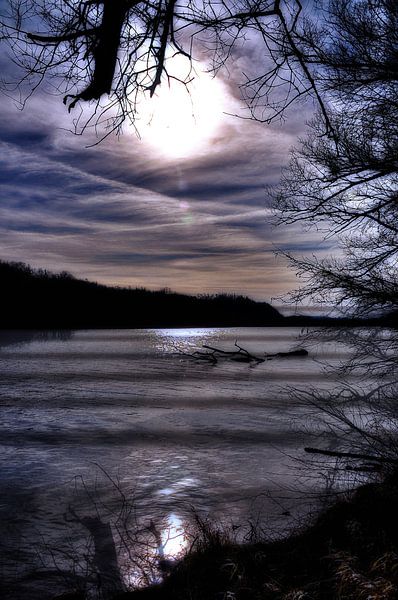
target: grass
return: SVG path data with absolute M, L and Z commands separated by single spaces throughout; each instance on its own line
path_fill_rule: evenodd
M 351 497 L 334 505 L 323 513 L 312 526 L 283 540 L 265 543 L 237 544 L 230 541 L 227 536 L 203 523 L 201 535 L 188 555 L 177 564 L 162 584 L 139 590 L 118 595 L 117 600 L 319 600 L 392 600 L 398 598 L 398 521 L 395 516 L 398 505 L 398 473 L 388 476 L 385 481 L 366 485 L 353 492 Z

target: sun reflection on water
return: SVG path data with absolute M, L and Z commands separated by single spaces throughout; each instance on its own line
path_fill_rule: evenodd
M 176 559 L 180 557 L 187 548 L 187 540 L 182 519 L 176 513 L 171 513 L 168 517 L 166 525 L 162 532 L 161 537 L 162 544 L 158 554 L 162 553 L 165 558 L 172 559 Z
M 215 342 L 224 330 L 220 328 L 170 328 L 168 329 L 154 329 L 150 331 L 154 335 L 156 348 L 163 353 L 172 353 L 184 351 L 190 352 L 194 349 L 200 348 L 203 344 Z
M 146 532 L 147 536 L 137 545 L 137 540 L 127 552 L 121 562 L 123 576 L 127 589 L 138 589 L 160 583 L 176 561 L 182 558 L 188 547 L 188 532 L 187 525 L 178 514 L 171 512 L 160 522 L 151 521 L 141 532 Z M 138 546 L 141 548 L 137 555 L 136 551 Z
M 162 338 L 182 338 L 201 337 L 206 337 L 214 335 L 220 333 L 220 329 L 216 328 L 172 328 L 168 329 L 156 329 L 152 331 L 157 335 Z

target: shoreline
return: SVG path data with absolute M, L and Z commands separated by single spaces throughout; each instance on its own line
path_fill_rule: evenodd
M 260 598 L 266 600 L 354 600 L 367 599 L 394 600 L 398 593 L 398 528 L 394 513 L 398 502 L 398 473 L 394 472 L 380 482 L 365 484 L 351 492 L 347 499 L 335 502 L 317 517 L 313 524 L 280 540 L 250 544 L 235 544 L 223 538 L 214 532 L 200 543 L 198 549 L 185 557 L 176 565 L 162 584 L 131 592 L 116 594 L 115 600 L 211 600 L 218 598 L 253 600 Z

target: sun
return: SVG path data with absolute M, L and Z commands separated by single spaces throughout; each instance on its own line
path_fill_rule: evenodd
M 147 98 L 141 104 L 136 124 L 140 138 L 146 144 L 150 146 L 161 155 L 167 158 L 184 158 L 204 151 L 207 147 L 221 125 L 225 108 L 225 91 L 222 84 L 208 73 L 197 68 L 188 75 L 188 79 L 192 78 L 189 84 L 185 85 L 173 78 L 169 82 L 164 81 L 159 87 L 155 96 L 151 99 Z M 184 80 L 187 76 L 187 61 L 180 57 L 175 57 L 173 65 L 173 72 L 178 79 Z

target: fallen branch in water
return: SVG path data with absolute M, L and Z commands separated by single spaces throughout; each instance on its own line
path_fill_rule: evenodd
M 236 339 L 234 346 L 239 350 L 231 351 L 226 351 L 207 345 L 203 345 L 203 348 L 210 350 L 213 355 L 217 354 L 224 355 L 229 357 L 233 360 L 240 362 L 254 362 L 259 363 L 264 362 L 265 359 L 256 356 L 250 353 L 238 344 Z
M 280 352 L 273 354 L 265 354 L 267 360 L 269 360 L 275 357 L 282 357 L 280 358 L 289 357 L 307 357 L 309 354 L 307 350 L 303 349 L 296 349 L 298 350 L 294 350 L 286 352 Z
M 308 356 L 308 351 L 304 349 L 299 349 L 286 352 L 280 352 L 272 354 L 264 354 L 265 358 L 260 357 L 252 354 L 238 344 L 236 339 L 234 346 L 238 349 L 237 350 L 227 351 L 205 344 L 202 346 L 206 351 L 197 350 L 191 353 L 184 351 L 177 347 L 176 348 L 179 354 L 182 354 L 197 360 L 204 360 L 216 365 L 220 358 L 228 358 L 231 360 L 239 362 L 254 363 L 253 366 L 275 358 L 300 357 L 304 357 Z
M 242 347 L 237 344 L 237 339 L 234 344 L 237 350 L 227 351 L 205 344 L 202 347 L 209 352 L 197 350 L 191 353 L 185 352 L 177 348 L 178 352 L 185 355 L 198 360 L 205 360 L 211 362 L 212 364 L 216 364 L 220 358 L 228 358 L 234 361 L 258 364 L 266 361 L 264 359 L 252 354 Z

